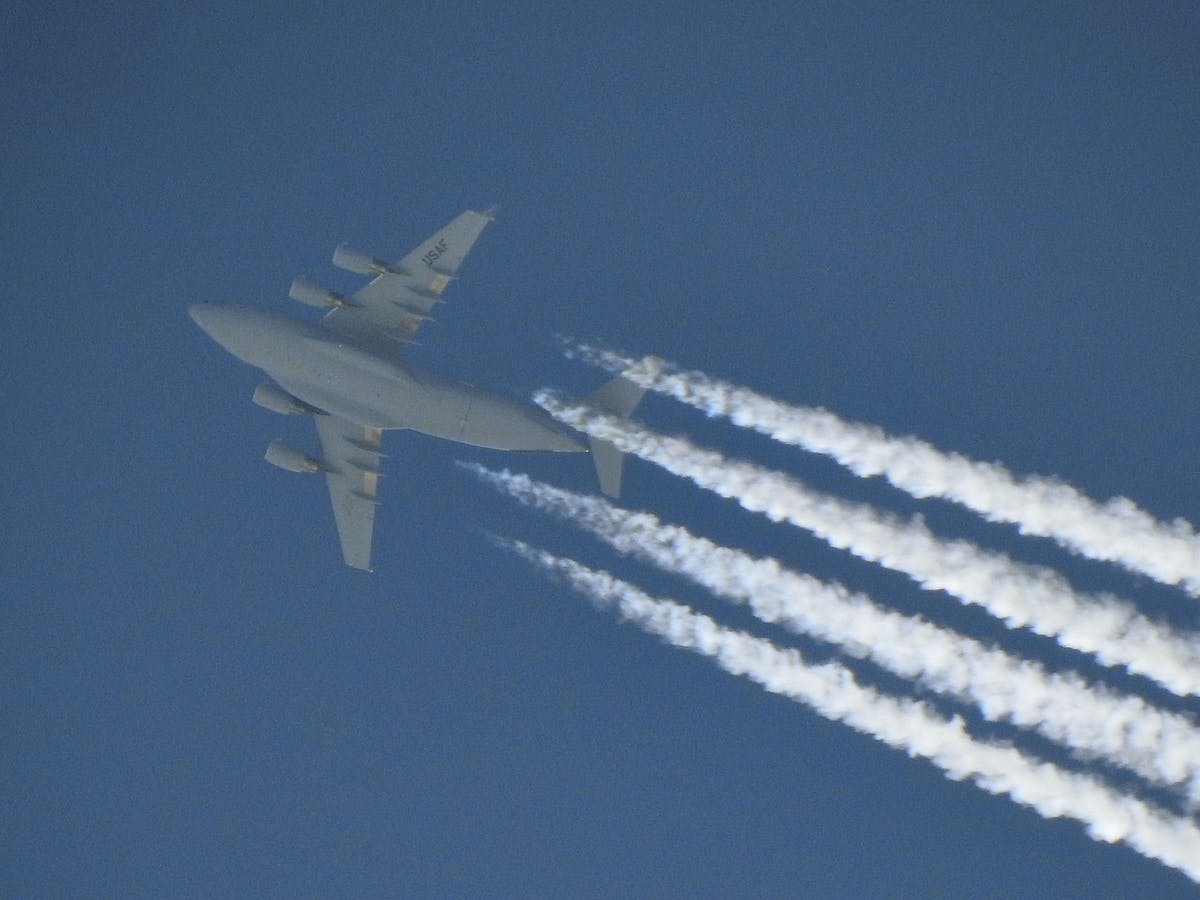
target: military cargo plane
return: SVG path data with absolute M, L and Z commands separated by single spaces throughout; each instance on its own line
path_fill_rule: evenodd
M 405 359 L 404 350 L 427 319 L 492 215 L 467 210 L 399 261 L 390 264 L 341 244 L 332 256 L 335 267 L 374 278 L 351 296 L 343 296 L 301 277 L 293 281 L 289 297 L 301 303 L 330 310 L 320 321 L 311 322 L 252 307 L 197 304 L 188 308 L 191 318 L 212 338 L 239 359 L 262 370 L 271 380 L 257 386 L 252 401 L 277 414 L 313 414 L 321 449 L 318 459 L 275 440 L 267 447 L 265 460 L 290 472 L 325 474 L 345 562 L 351 567 L 370 571 L 373 525 L 379 485 L 382 431 L 406 429 L 474 446 L 504 450 L 586 452 L 589 448 L 564 426 L 537 408 L 420 368 Z M 629 416 L 645 391 L 620 376 L 590 395 L 587 402 L 610 413 Z M 603 492 L 615 497 L 621 488 L 622 455 L 611 444 L 588 438 Z

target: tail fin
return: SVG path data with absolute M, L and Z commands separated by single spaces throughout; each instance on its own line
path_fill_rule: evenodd
M 648 389 L 642 384 L 652 382 L 662 367 L 662 360 L 648 356 L 611 381 L 601 387 L 586 398 L 587 404 L 622 417 L 630 416 Z M 589 442 L 601 489 L 604 494 L 614 499 L 619 496 L 621 488 L 624 454 L 611 443 L 589 436 Z

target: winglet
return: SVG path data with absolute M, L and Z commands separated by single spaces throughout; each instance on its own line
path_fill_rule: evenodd
M 630 416 L 641 400 L 647 390 L 646 386 L 655 379 L 663 364 L 662 360 L 654 357 L 646 357 L 588 396 L 585 401 L 589 405 L 622 417 Z M 624 454 L 611 443 L 589 436 L 589 442 L 602 493 L 615 499 L 620 495 L 623 470 Z

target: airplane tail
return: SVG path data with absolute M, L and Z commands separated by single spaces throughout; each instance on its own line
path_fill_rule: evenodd
M 640 402 L 647 389 L 628 377 L 636 374 L 639 378 L 652 380 L 662 367 L 662 361 L 656 358 L 647 357 L 585 398 L 587 404 L 622 417 L 629 417 Z M 611 443 L 589 436 L 589 442 L 602 493 L 614 499 L 620 495 L 623 469 L 624 454 Z

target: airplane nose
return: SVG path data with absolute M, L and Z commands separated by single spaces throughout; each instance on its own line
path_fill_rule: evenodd
M 193 304 L 187 307 L 187 313 L 191 318 L 193 322 L 200 326 L 204 333 L 215 340 L 218 337 L 216 333 L 221 323 L 221 311 L 210 304 Z
M 205 333 L 219 344 L 233 352 L 233 347 L 240 342 L 241 335 L 244 330 L 241 319 L 236 309 L 209 304 L 193 304 L 188 307 L 188 315 Z
M 193 304 L 188 306 L 187 310 L 190 318 L 202 329 L 207 333 L 210 333 L 213 325 L 212 318 L 213 307 L 208 304 Z

